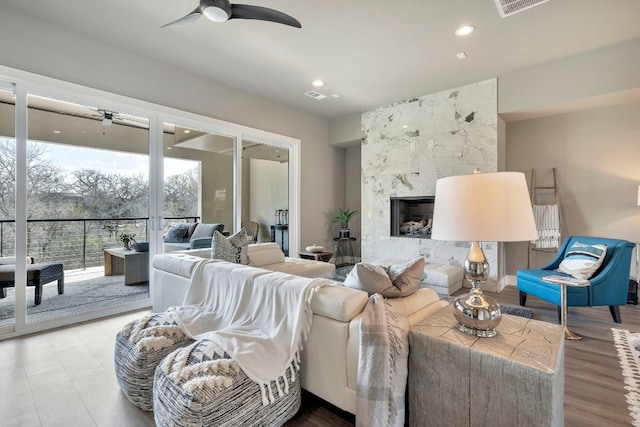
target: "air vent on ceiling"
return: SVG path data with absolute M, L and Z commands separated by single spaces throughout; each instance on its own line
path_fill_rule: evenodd
M 309 91 L 304 93 L 305 95 L 314 99 L 319 100 L 326 98 L 327 98 L 327 96 L 315 91 Z
M 550 0 L 494 0 L 498 10 L 502 18 L 504 18 L 533 7 L 549 1 Z

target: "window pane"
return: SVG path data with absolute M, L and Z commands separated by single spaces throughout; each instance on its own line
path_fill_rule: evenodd
M 30 282 L 27 291 L 27 313 L 29 322 L 75 314 L 148 298 L 148 253 L 124 248 L 127 236 L 140 243 L 148 242 L 149 196 L 149 142 L 148 119 L 106 109 L 86 106 L 29 94 L 28 101 L 27 187 L 27 251 L 36 264 L 34 277 L 42 279 Z M 41 284 L 42 296 L 36 294 Z
M 164 122 L 164 203 L 163 216 L 165 220 L 163 225 L 164 237 L 163 247 L 165 252 L 180 250 L 210 248 L 214 227 L 209 224 L 218 224 L 225 234 L 233 232 L 234 216 L 233 157 L 234 137 L 217 134 Z
M 277 242 L 286 255 L 289 256 L 289 235 L 288 231 L 289 221 L 288 181 L 289 159 L 288 149 L 251 140 L 243 140 L 242 156 L 243 160 L 243 189 L 242 220 L 246 227 L 258 225 L 259 229 L 256 242 L 266 242 L 273 241 Z

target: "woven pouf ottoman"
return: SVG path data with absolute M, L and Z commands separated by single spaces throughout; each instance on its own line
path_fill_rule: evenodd
M 129 323 L 117 334 L 114 358 L 115 370 L 118 383 L 122 391 L 133 404 L 139 408 L 148 411 L 153 409 L 153 384 L 155 370 L 165 356 L 178 348 L 187 346 L 195 341 L 187 337 L 177 323 L 171 310 L 166 312 L 150 315 L 138 320 Z
M 248 378 L 235 361 L 214 343 L 206 340 L 196 342 L 189 346 L 175 351 L 166 357 L 156 369 L 154 385 L 154 416 L 157 426 L 175 427 L 216 426 L 280 426 L 295 415 L 300 406 L 300 384 L 297 370 L 293 365 L 287 370 L 286 379 L 280 378 L 278 382 L 272 381 L 269 387 L 262 389 L 260 385 Z

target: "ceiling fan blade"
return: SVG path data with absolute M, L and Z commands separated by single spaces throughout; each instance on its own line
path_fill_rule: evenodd
M 229 19 L 251 19 L 267 21 L 288 25 L 294 27 L 301 28 L 300 22 L 294 18 L 282 12 L 272 9 L 264 7 L 240 4 L 231 4 L 231 15 Z
M 161 26 L 161 28 L 176 27 L 188 24 L 194 22 L 198 20 L 202 14 L 199 7 L 190 13 L 176 20 Z

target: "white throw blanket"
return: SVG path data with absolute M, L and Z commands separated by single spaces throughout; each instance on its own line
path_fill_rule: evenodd
M 271 381 L 283 380 L 287 393 L 289 383 L 294 377 L 287 378 L 287 369 L 299 369 L 300 353 L 303 340 L 307 339 L 311 326 L 312 314 L 310 304 L 313 293 L 328 282 L 322 279 L 312 279 L 272 272 L 233 263 L 205 260 L 194 269 L 183 305 L 174 308 L 181 326 L 189 336 L 195 339 L 207 339 L 213 341 L 232 357 L 249 377 L 261 386 L 263 405 L 274 401 L 274 392 L 269 385 Z M 278 383 L 278 394 L 283 393 Z
M 360 327 L 360 346 L 357 387 L 356 416 L 356 426 L 361 427 L 393 426 L 403 427 L 405 422 L 405 394 L 408 371 L 408 342 L 409 322 L 405 312 L 394 313 L 380 294 L 374 294 L 370 298 L 363 312 Z
M 538 240 L 532 241 L 536 246 L 536 248 L 558 248 L 559 246 L 561 234 L 560 233 L 560 221 L 558 205 L 533 205 L 533 210 L 534 218 L 539 237 Z

